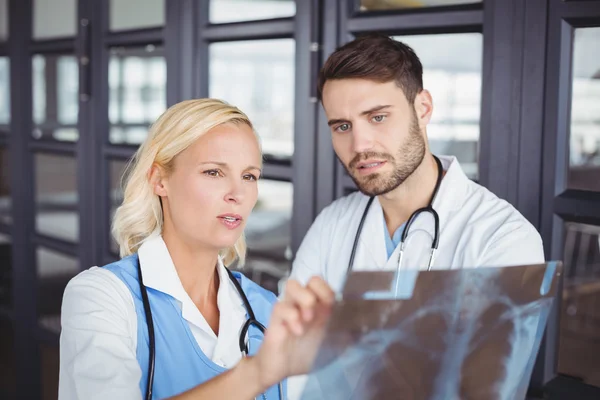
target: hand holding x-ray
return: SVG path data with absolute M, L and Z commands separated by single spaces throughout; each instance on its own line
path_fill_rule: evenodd
M 480 268 L 423 272 L 415 271 L 357 271 L 350 274 L 345 285 L 342 300 L 336 303 L 320 349 L 308 379 L 301 399 L 380 399 L 387 398 L 435 400 L 471 399 L 506 400 L 524 399 L 535 360 L 562 270 L 562 263 L 551 262 L 546 264 L 497 268 Z
M 260 379 L 267 388 L 289 376 L 307 373 L 314 361 L 316 353 L 320 346 L 335 298 L 334 293 L 324 280 L 315 277 L 304 287 L 294 280 L 288 282 L 283 298 L 274 308 L 264 340 L 254 360 L 260 373 Z

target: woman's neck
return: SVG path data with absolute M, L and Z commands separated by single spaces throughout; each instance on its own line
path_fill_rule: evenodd
M 165 226 L 162 236 L 171 257 L 180 280 L 185 291 L 203 315 L 215 332 L 218 333 L 218 325 L 219 315 L 217 303 L 217 295 L 220 283 L 217 269 L 218 261 L 218 250 L 195 246 L 179 237 L 173 230 Z

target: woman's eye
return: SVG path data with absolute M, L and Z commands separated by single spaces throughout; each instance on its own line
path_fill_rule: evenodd
M 382 122 L 385 118 L 387 116 L 383 115 L 377 115 L 372 118 L 375 122 Z
M 343 132 L 345 132 L 349 130 L 350 129 L 350 125 L 348 124 L 342 124 L 336 128 L 336 131 Z
M 203 173 L 205 174 L 212 177 L 218 177 L 222 175 L 219 170 L 208 170 Z
M 255 175 L 251 174 L 246 174 L 248 175 L 244 175 L 244 179 L 250 181 L 257 181 L 258 179 L 259 178 Z

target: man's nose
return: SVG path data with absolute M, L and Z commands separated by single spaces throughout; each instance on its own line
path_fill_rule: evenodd
M 374 142 L 372 133 L 367 129 L 363 129 L 357 128 L 359 129 L 354 129 L 352 133 L 353 137 L 353 148 L 352 150 L 356 153 L 363 153 L 372 149 Z

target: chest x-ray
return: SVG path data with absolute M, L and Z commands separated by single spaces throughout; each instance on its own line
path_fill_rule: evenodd
M 524 399 L 551 306 L 557 290 L 562 264 L 553 262 L 546 264 L 498 268 L 482 268 L 424 272 L 406 271 L 397 274 L 393 271 L 356 271 L 349 276 L 344 288 L 343 298 L 336 305 L 301 399 L 344 399 L 463 400 L 467 399 L 508 400 Z

